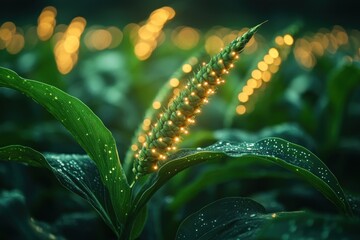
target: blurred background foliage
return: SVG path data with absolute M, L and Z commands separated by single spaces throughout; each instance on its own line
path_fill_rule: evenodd
M 12 69 L 24 77 L 54 85 L 82 100 L 98 115 L 113 134 L 118 144 L 120 158 L 124 159 L 128 149 L 136 150 L 137 141 L 144 141 L 143 135 L 133 137 L 139 123 L 146 132 L 152 123 L 143 118 L 147 108 L 160 109 L 165 108 L 155 98 L 157 92 L 165 83 L 175 95 L 180 85 L 198 66 L 247 29 L 265 20 L 269 20 L 250 42 L 233 71 L 227 77 L 227 83 L 211 100 L 183 142 L 181 147 L 198 147 L 208 145 L 218 140 L 255 141 L 264 137 L 275 136 L 297 143 L 311 150 L 329 166 L 347 192 L 356 197 L 360 191 L 358 172 L 355 166 L 360 156 L 360 64 L 360 31 L 356 16 L 348 13 L 356 6 L 355 1 L 301 1 L 292 6 L 286 1 L 146 1 L 127 2 L 104 0 L 100 4 L 96 1 L 14 1 L 2 1 L 0 11 L 0 65 Z M 333 209 L 321 195 L 292 175 L 276 167 L 252 162 L 238 164 L 219 162 L 190 169 L 177 176 L 154 197 L 149 208 L 149 223 L 144 234 L 144 239 L 168 239 L 173 237 L 179 222 L 192 212 L 204 205 L 225 196 L 252 196 L 270 211 L 308 209 L 332 213 Z M 54 231 L 71 239 L 75 237 L 113 236 L 89 206 L 77 197 L 63 190 L 47 171 L 6 163 L 0 163 L 0 187 L 2 191 L 0 207 L 1 224 L 8 215 L 24 216 L 20 219 L 14 218 L 13 228 L 33 218 L 42 221 L 29 227 L 39 232 Z M 84 153 L 61 125 L 39 106 L 24 96 L 8 89 L 0 89 L 0 145 L 23 144 L 44 152 Z M 90 223 L 93 228 L 82 229 L 78 226 Z M 182 78 L 171 77 L 175 71 L 181 72 Z M 51 223 L 45 226 L 41 222 Z

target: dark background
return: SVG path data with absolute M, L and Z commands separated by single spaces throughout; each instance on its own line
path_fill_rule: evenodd
M 179 1 L 163 1 L 159 0 L 149 1 L 141 1 L 137 0 L 127 1 L 105 0 L 100 1 L 92 0 L 83 1 L 65 0 L 60 1 L 50 0 L 2 0 L 0 11 L 0 22 L 13 21 L 17 25 L 36 24 L 37 18 L 43 8 L 50 5 L 56 7 L 58 11 L 57 19 L 58 23 L 68 23 L 74 16 L 82 16 L 91 24 L 115 25 L 122 27 L 131 22 L 139 22 L 145 19 L 155 9 L 167 5 L 173 7 L 176 12 L 176 17 L 174 20 L 181 24 L 188 25 L 200 28 L 205 28 L 216 25 L 224 25 L 230 27 L 242 27 L 246 25 L 253 25 L 265 20 L 269 20 L 268 29 L 270 31 L 286 26 L 291 20 L 302 20 L 308 30 L 317 29 L 320 27 L 331 27 L 336 24 L 356 29 L 359 25 L 358 13 L 359 15 L 359 1 L 349 0 L 309 0 L 295 1 L 275 0 L 271 1 L 257 0 L 245 1 L 227 0 L 217 1 L 219 0 L 196 1 L 189 0 Z

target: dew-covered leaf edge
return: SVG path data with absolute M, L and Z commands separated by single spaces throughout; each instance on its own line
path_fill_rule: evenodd
M 108 188 L 119 224 L 124 224 L 127 218 L 131 195 L 131 191 L 125 174 L 121 166 L 114 137 L 101 120 L 91 109 L 80 100 L 51 85 L 33 80 L 22 78 L 15 72 L 6 68 L 0 67 L 0 87 L 5 87 L 13 89 L 25 94 L 36 102 L 41 105 L 51 114 L 71 133 L 74 138 L 96 164 L 100 173 L 102 182 Z
M 95 195 L 95 191 L 92 191 L 84 182 L 79 180 L 75 182 L 73 180 L 79 176 L 71 171 L 66 172 L 55 165 L 55 161 L 60 158 L 60 165 L 67 164 L 61 159 L 70 158 L 76 159 L 73 156 L 80 156 L 84 162 L 86 159 L 86 164 L 98 175 L 92 176 L 91 180 L 97 179 L 97 183 L 104 193 L 101 197 L 106 198 L 109 194 L 105 186 L 101 181 L 98 169 L 93 161 L 86 155 L 63 154 L 45 153 L 41 153 L 28 146 L 16 145 L 7 145 L 9 146 L 0 147 L 0 161 L 9 161 L 35 167 L 45 168 L 53 173 L 55 177 L 63 187 L 84 199 L 95 209 L 107 225 L 112 229 L 115 234 L 120 235 L 119 226 L 114 226 L 117 224 L 114 220 L 114 210 L 108 208 L 112 206 L 104 206 Z M 65 182 L 67 178 L 71 182 Z
M 133 207 L 132 212 L 137 213 L 146 202 L 150 199 L 153 194 L 171 178 L 181 171 L 189 167 L 208 161 L 216 159 L 219 160 L 229 158 L 234 158 L 238 160 L 244 157 L 251 157 L 266 161 L 269 161 L 287 169 L 297 174 L 301 177 L 306 179 L 310 184 L 318 190 L 336 206 L 339 211 L 347 215 L 352 215 L 352 210 L 338 181 L 334 175 L 320 159 L 314 154 L 302 146 L 292 143 L 280 138 L 269 137 L 271 138 L 265 138 L 254 143 L 233 143 L 221 141 L 204 148 L 192 149 L 182 149 L 169 156 L 169 160 L 162 165 L 157 172 L 147 178 L 145 182 L 138 184 L 135 183 L 134 190 Z M 302 150 L 303 151 L 317 161 L 328 173 L 335 185 L 331 187 L 328 184 L 315 174 L 303 168 L 288 163 L 283 159 L 273 156 L 259 154 L 258 150 L 254 151 L 249 150 L 238 153 L 221 151 L 221 148 L 215 150 L 211 150 L 219 144 L 235 144 L 253 147 L 255 144 L 267 142 L 265 141 L 275 141 L 281 144 L 285 144 L 292 149 Z M 332 188 L 335 187 L 336 191 Z
M 349 218 L 345 216 L 335 214 L 321 213 L 307 210 L 293 211 L 267 212 L 261 204 L 248 197 L 225 197 L 207 204 L 200 209 L 188 215 L 179 225 L 175 240 L 186 239 L 198 240 L 213 239 L 279 239 L 277 238 L 292 239 L 305 239 L 312 238 L 319 239 L 331 237 L 335 239 L 339 239 L 343 237 L 347 239 L 357 239 L 360 235 L 358 229 L 360 222 L 360 218 Z

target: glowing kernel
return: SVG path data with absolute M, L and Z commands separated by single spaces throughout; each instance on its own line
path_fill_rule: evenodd
M 146 139 L 145 136 L 142 135 L 138 137 L 138 142 L 143 143 L 144 143 Z
M 154 170 L 157 170 L 158 168 L 157 164 L 156 166 L 155 164 L 153 167 Z
M 179 81 L 177 78 L 171 78 L 169 83 L 171 87 L 175 87 L 174 88 L 178 86 L 180 82 Z
M 185 64 L 182 66 L 182 70 L 184 73 L 188 73 L 191 72 L 192 68 L 193 67 L 189 64 Z
M 154 103 L 153 101 L 152 107 L 155 109 L 159 109 L 161 107 L 161 103 L 159 101 L 155 101 Z
M 180 141 L 179 137 L 175 137 L 175 140 L 174 138 L 175 142 L 179 142 Z
M 156 153 L 156 149 L 151 149 L 152 154 L 153 153 Z
M 132 152 L 133 151 L 137 151 L 138 150 L 138 146 L 135 144 L 134 143 L 131 147 Z
M 147 127 L 150 126 L 151 122 L 151 120 L 147 118 L 143 121 L 143 125 Z
M 170 119 L 168 122 L 168 125 L 172 125 L 173 123 Z

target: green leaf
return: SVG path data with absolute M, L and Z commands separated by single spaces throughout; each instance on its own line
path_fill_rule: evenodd
M 181 150 L 171 156 L 169 160 L 162 165 L 157 173 L 151 176 L 139 191 L 134 201 L 134 212 L 138 211 L 158 189 L 177 173 L 193 165 L 216 159 L 221 160 L 221 159 L 232 158 L 237 161 L 241 161 L 245 158 L 252 157 L 264 161 L 269 161 L 279 165 L 299 175 L 322 193 L 326 197 L 342 212 L 351 215 L 351 209 L 343 191 L 337 179 L 322 161 L 318 157 L 308 150 L 302 147 L 279 138 L 267 138 L 254 143 L 240 143 L 220 142 L 205 148 L 199 148 L 196 150 Z
M 313 239 L 351 239 L 358 239 L 360 235 L 358 229 L 360 220 L 356 218 L 346 218 L 342 216 L 330 215 L 321 215 L 310 212 L 288 212 L 266 213 L 264 207 L 249 198 L 232 197 L 230 198 L 224 198 L 209 204 L 186 218 L 179 227 L 176 238 L 177 240 L 184 239 L 200 240 L 213 239 Z
M 114 138 L 111 133 L 104 125 L 100 119 L 83 103 L 78 99 L 53 86 L 33 80 L 29 80 L 22 78 L 11 70 L 0 67 L 0 86 L 15 89 L 27 95 L 41 105 L 50 113 L 63 124 L 94 162 L 98 167 L 102 181 L 109 191 L 112 203 L 119 223 L 124 223 L 128 213 L 130 194 L 130 188 L 120 163 Z
M 40 153 L 28 147 L 27 147 L 17 145 L 0 148 L 0 160 L 13 161 L 39 167 L 44 167 L 52 171 L 55 176 L 62 185 L 69 190 L 77 194 L 89 202 L 101 216 L 106 223 L 116 234 L 120 234 L 117 224 L 114 210 L 111 204 L 109 192 L 101 181 L 99 172 L 95 164 L 88 156 L 84 155 L 53 154 L 47 153 L 43 155 Z
M 251 157 L 243 157 L 241 161 L 227 161 L 223 164 L 219 163 L 214 166 L 210 166 L 205 170 L 199 173 L 196 178 L 187 185 L 183 186 L 183 182 L 179 182 L 182 186 L 175 187 L 177 190 L 172 201 L 170 202 L 168 207 L 174 212 L 178 212 L 181 207 L 189 203 L 189 201 L 199 195 L 201 191 L 210 186 L 214 186 L 219 184 L 228 182 L 233 180 L 246 179 L 271 178 L 279 178 L 285 180 L 295 176 L 294 175 L 281 168 L 275 167 L 272 163 L 263 161 L 250 156 Z
M 257 232 L 258 232 L 265 219 L 266 215 L 265 208 L 257 202 L 247 198 L 231 197 L 233 198 L 224 198 L 209 204 L 198 211 L 192 214 L 183 221 L 179 227 L 176 238 L 177 240 L 184 239 L 200 240 L 211 239 L 253 239 L 252 236 Z
M 349 103 L 350 98 L 355 89 L 360 86 L 360 68 L 355 63 L 350 65 L 345 65 L 335 69 L 330 76 L 327 82 L 327 91 L 329 103 L 328 109 L 329 113 L 328 112 L 329 116 L 326 120 L 328 121 L 328 129 L 326 138 L 327 144 L 330 148 L 337 145 L 341 134 L 342 123 L 344 120 L 344 113 L 346 110 Z

